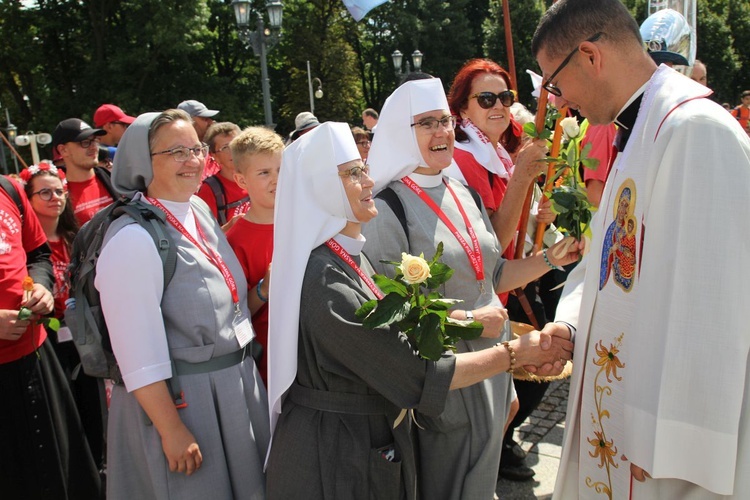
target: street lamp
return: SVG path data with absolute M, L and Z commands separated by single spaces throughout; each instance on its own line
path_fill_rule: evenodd
M 17 158 L 13 149 L 12 145 L 15 141 L 17 134 L 17 127 L 11 123 L 9 115 L 9 111 L 6 106 L 5 112 L 7 125 L 3 130 L 5 131 L 7 139 L 9 148 L 11 152 L 11 156 L 14 162 L 15 172 L 17 174 L 19 173 L 18 162 Z M 3 160 L 4 158 L 4 150 L 3 152 Z
M 255 55 L 260 57 L 261 71 L 261 79 L 264 104 L 265 124 L 270 127 L 274 126 L 272 117 L 270 91 L 270 85 L 267 66 L 267 51 L 277 44 L 280 38 L 280 32 L 282 21 L 283 6 L 280 0 L 268 0 L 266 5 L 269 21 L 269 27 L 265 26 L 261 12 L 256 12 L 256 31 L 250 31 L 251 2 L 247 0 L 233 0 L 232 5 L 234 9 L 239 38 L 245 45 L 247 49 L 252 48 Z
M 406 62 L 406 71 L 402 71 L 403 54 L 397 49 L 391 55 L 396 75 L 399 76 L 406 74 L 411 73 L 411 66 L 408 60 Z M 414 71 L 418 73 L 421 72 L 422 61 L 423 59 L 423 55 L 417 48 L 411 55 Z
M 320 100 L 323 96 L 322 83 L 320 79 L 316 77 L 311 79 L 310 61 L 307 61 L 307 70 L 308 82 L 310 105 L 310 112 L 314 114 L 314 102 L 313 97 Z M 314 83 L 317 88 L 313 92 L 313 87 Z
M 38 149 L 38 145 L 47 145 L 52 142 L 52 138 L 50 134 L 44 133 L 35 134 L 32 130 L 23 135 L 19 135 L 15 137 L 15 144 L 19 146 L 30 146 L 32 155 L 33 164 L 39 164 L 40 160 Z

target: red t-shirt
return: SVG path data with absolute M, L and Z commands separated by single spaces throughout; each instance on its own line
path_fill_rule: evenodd
M 77 182 L 67 181 L 68 189 L 70 198 L 73 205 L 75 216 L 81 226 L 92 218 L 97 212 L 113 203 L 113 199 L 106 186 L 94 176 L 87 181 Z
M 494 211 L 497 211 L 502 201 L 507 190 L 508 180 L 490 172 L 479 163 L 471 153 L 457 148 L 454 148 L 454 158 L 469 186 L 479 194 L 486 209 Z M 515 245 L 512 240 L 503 254 L 504 259 L 512 260 L 514 257 Z M 498 295 L 503 304 L 507 304 L 508 292 L 498 294 Z M 492 183 L 489 182 L 492 177 Z
M 256 293 L 252 290 L 265 275 L 272 258 L 273 248 L 273 224 L 257 224 L 241 218 L 228 230 L 226 236 L 229 243 L 233 249 L 242 267 L 247 280 L 249 293 Z M 263 380 L 267 381 L 268 314 L 268 305 L 264 304 L 255 314 L 252 318 L 252 323 L 258 341 L 263 348 L 263 354 L 258 368 Z
M 221 169 L 221 165 L 217 162 L 213 156 L 209 155 L 205 157 L 204 164 L 204 170 L 202 174 L 202 180 L 204 180 L 208 177 L 215 175 L 219 173 Z
M 594 170 L 587 168 L 583 168 L 583 177 L 584 181 L 593 180 L 600 180 L 603 184 L 607 180 L 608 173 L 614 159 L 614 152 L 613 145 L 616 133 L 616 127 L 614 123 L 604 125 L 588 125 L 585 135 L 581 142 L 582 150 L 588 143 L 593 145 L 587 157 L 598 159 L 599 163 L 598 167 Z
M 236 182 L 229 180 L 218 174 L 213 177 L 218 179 L 224 189 L 225 200 L 227 205 L 240 200 L 248 195 L 246 190 L 242 189 Z M 217 213 L 218 207 L 216 198 L 210 186 L 204 181 L 198 190 L 197 195 L 206 202 L 215 218 L 219 219 Z M 229 221 L 236 215 L 244 215 L 250 207 L 250 202 L 246 201 L 237 206 L 227 209 L 226 220 Z
M 748 124 L 750 121 L 750 109 L 741 105 L 734 108 L 731 113 L 737 119 L 744 130 L 748 131 Z
M 54 287 L 52 291 L 55 303 L 55 317 L 61 320 L 64 318 L 64 312 L 66 307 L 65 302 L 69 296 L 69 290 L 66 278 L 66 272 L 67 268 L 70 263 L 70 258 L 67 246 L 62 238 L 57 241 L 47 241 L 51 249 L 51 258 L 55 279 Z
M 28 274 L 26 253 L 35 249 L 46 242 L 46 236 L 23 190 L 15 181 L 11 181 L 20 193 L 24 208 L 24 222 L 22 227 L 18 207 L 4 189 L 0 188 L 0 291 L 0 309 L 19 310 L 23 297 L 22 281 Z M 11 362 L 31 353 L 43 343 L 47 336 L 43 326 L 32 322 L 22 337 L 15 341 L 0 339 L 0 364 Z

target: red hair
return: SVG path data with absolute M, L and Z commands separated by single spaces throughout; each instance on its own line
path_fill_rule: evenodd
M 472 84 L 479 75 L 487 73 L 499 76 L 504 80 L 508 88 L 511 89 L 511 79 L 507 71 L 494 61 L 487 59 L 471 59 L 464 64 L 455 77 L 447 96 L 451 113 L 460 118 L 460 112 L 467 108 Z M 522 127 L 510 116 L 510 125 L 500 137 L 500 142 L 506 149 L 511 154 L 516 152 L 521 144 L 520 138 Z M 457 120 L 456 133 L 456 140 L 460 142 L 469 141 L 466 133 L 461 129 L 460 120 Z

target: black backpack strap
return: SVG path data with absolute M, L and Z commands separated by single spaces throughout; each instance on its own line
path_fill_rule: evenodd
M 398 219 L 406 236 L 407 242 L 409 239 L 409 231 L 406 218 L 405 210 L 401 201 L 395 191 L 391 187 L 386 187 L 376 195 L 375 199 L 380 199 L 384 201 Z
M 121 197 L 119 193 L 115 190 L 112 183 L 110 171 L 105 168 L 101 167 L 95 167 L 94 172 L 97 179 L 104 184 L 111 197 L 116 201 Z
M 482 203 L 481 198 L 479 194 L 476 190 L 471 187 L 467 185 L 468 186 L 465 186 L 471 195 L 474 200 L 475 203 L 480 212 L 482 211 Z
M 19 210 L 21 220 L 21 224 L 23 225 L 25 212 L 24 208 L 20 194 L 12 183 L 4 176 L 0 174 L 0 185 L 8 194 L 17 206 Z
M 215 198 L 217 207 L 217 219 L 220 225 L 226 224 L 227 220 L 227 208 L 229 208 L 226 203 L 226 195 L 222 184 L 219 180 L 216 175 L 204 179 L 204 183 L 208 184 Z
M 132 201 L 121 206 L 115 215 L 119 215 L 119 213 L 126 213 L 132 217 L 137 223 L 147 231 L 152 238 L 158 251 L 163 264 L 164 274 L 164 289 L 166 289 L 174 275 L 176 267 L 177 255 L 177 248 L 172 239 L 169 235 L 166 228 L 166 214 L 158 208 L 152 205 L 138 201 Z

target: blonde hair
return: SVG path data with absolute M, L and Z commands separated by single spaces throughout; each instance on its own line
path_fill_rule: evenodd
M 282 137 L 272 130 L 265 127 L 257 126 L 253 126 L 245 129 L 231 141 L 230 148 L 235 166 L 239 173 L 243 173 L 241 160 L 246 157 L 259 154 L 266 154 L 281 153 L 284 148 L 284 143 Z
M 238 125 L 231 122 L 216 122 L 209 126 L 204 135 L 204 143 L 208 145 L 211 152 L 215 152 L 215 143 L 217 138 L 222 135 L 239 134 L 241 130 Z

